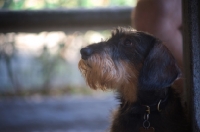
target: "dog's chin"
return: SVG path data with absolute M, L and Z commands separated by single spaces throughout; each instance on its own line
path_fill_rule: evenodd
M 79 62 L 79 68 L 86 81 L 89 87 L 96 90 L 97 89 L 106 90 L 115 89 L 121 85 L 121 82 L 119 81 L 116 82 L 116 80 L 118 80 L 115 75 L 116 75 L 117 72 L 112 70 L 114 70 L 114 69 L 110 64 L 110 66 L 103 64 L 99 63 L 91 62 L 91 60 L 85 60 L 81 59 Z
M 131 66 L 127 62 L 121 61 L 116 64 L 110 59 L 102 59 L 100 56 L 96 55 L 97 56 L 93 56 L 86 60 L 81 59 L 79 62 L 79 68 L 81 72 L 84 77 L 86 82 L 90 88 L 94 89 L 109 90 L 115 90 L 121 93 L 125 100 L 132 102 L 136 100 L 137 88 L 137 70 L 133 69 L 135 68 Z

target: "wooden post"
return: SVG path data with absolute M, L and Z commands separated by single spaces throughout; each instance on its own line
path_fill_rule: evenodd
M 199 0 L 183 0 L 183 5 L 182 3 L 183 9 L 183 40 L 184 60 L 184 71 L 186 80 L 185 82 L 185 86 L 187 98 L 187 102 L 189 118 L 189 122 L 192 128 L 191 128 L 193 132 L 199 132 L 200 130 L 200 4 L 199 6 L 200 2 Z

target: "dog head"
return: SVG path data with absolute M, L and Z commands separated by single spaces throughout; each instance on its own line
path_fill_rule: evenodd
M 87 83 L 91 88 L 96 89 L 103 89 L 101 90 L 109 89 L 115 89 L 121 93 L 124 99 L 128 101 L 133 102 L 137 100 L 137 94 L 139 90 L 153 91 L 152 90 L 165 88 L 171 85 L 179 75 L 179 69 L 176 64 L 175 60 L 168 50 L 161 42 L 161 41 L 151 35 L 147 34 L 148 33 L 134 31 L 130 29 L 118 28 L 112 34 L 111 38 L 106 41 L 101 42 L 93 44 L 81 49 L 81 59 L 79 63 L 79 68 L 85 78 Z

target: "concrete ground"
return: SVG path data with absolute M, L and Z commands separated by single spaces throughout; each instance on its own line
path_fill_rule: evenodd
M 43 97 L 39 96 L 26 98 L 6 98 L 0 99 L 0 132 L 105 132 L 109 128 L 111 111 L 115 109 L 117 102 L 112 95 L 106 96 L 77 96 L 47 97 Z

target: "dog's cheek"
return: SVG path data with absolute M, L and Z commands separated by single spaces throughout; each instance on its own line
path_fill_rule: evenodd
M 137 81 L 138 76 L 138 72 L 135 67 L 131 64 L 125 61 L 121 60 L 117 63 L 114 63 L 112 59 L 108 56 L 104 55 L 104 56 L 96 54 L 91 57 L 87 62 L 81 61 L 79 63 L 79 67 L 86 80 L 87 84 L 93 89 L 99 89 L 104 90 L 108 89 L 119 90 L 125 98 L 125 100 L 133 102 L 136 101 L 137 97 L 137 85 L 138 79 Z
M 119 90 L 120 93 L 122 93 L 124 99 L 127 101 L 131 102 L 135 102 L 137 99 L 137 93 L 138 89 L 137 91 L 138 77 L 138 71 L 136 67 L 132 64 L 129 63 L 125 61 L 121 61 L 122 67 L 118 69 L 124 70 L 122 71 L 123 74 L 121 78 L 121 80 L 123 80 L 123 82 L 121 82 L 121 84 L 118 90 Z

